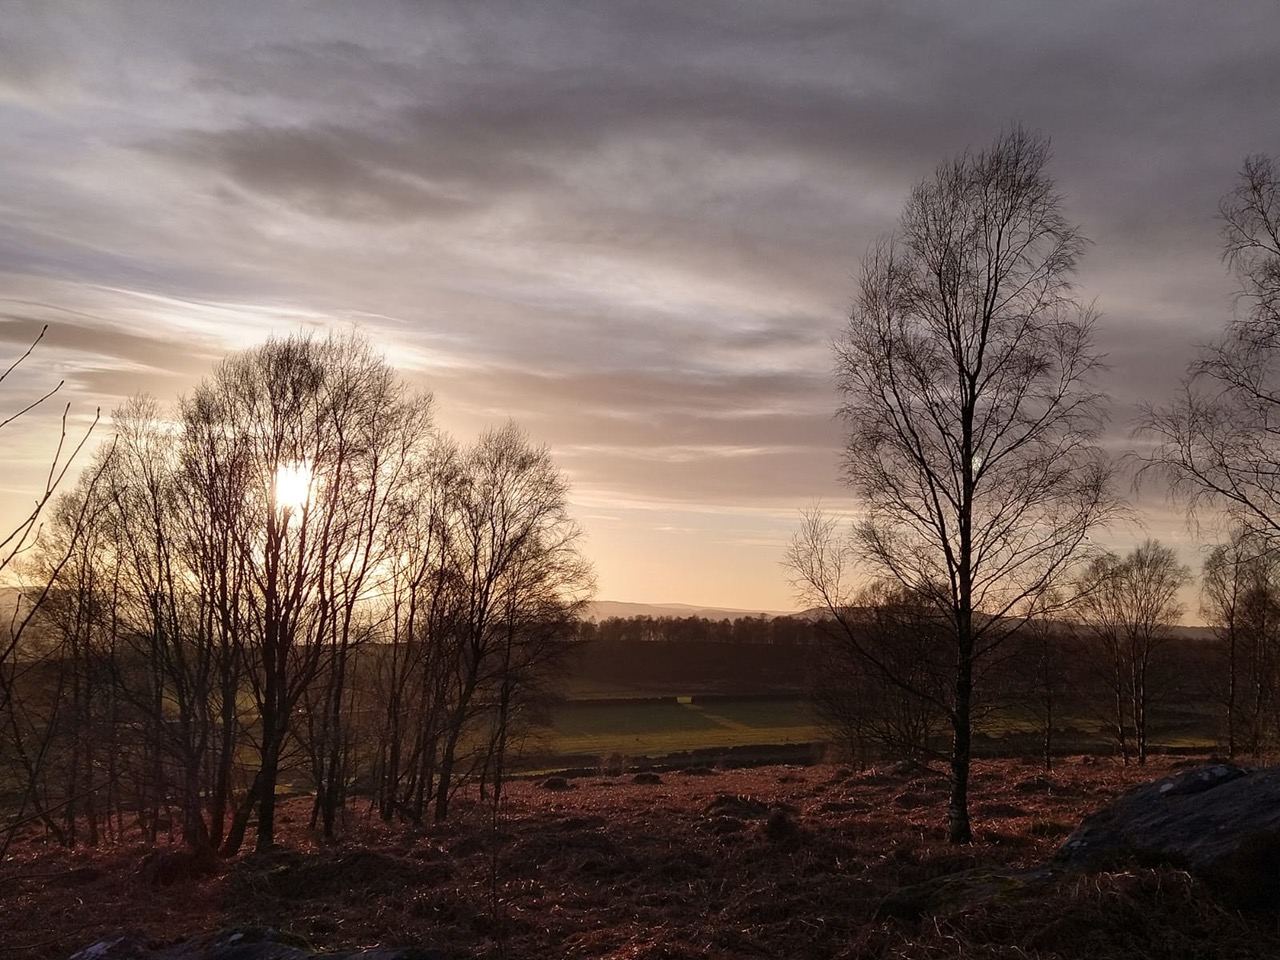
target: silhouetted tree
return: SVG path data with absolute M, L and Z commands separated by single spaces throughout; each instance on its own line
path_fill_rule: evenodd
M 1139 433 L 1155 442 L 1141 457 L 1147 469 L 1161 474 L 1194 511 L 1202 507 L 1223 508 L 1245 527 L 1269 538 L 1280 534 L 1280 442 L 1275 425 L 1280 399 L 1276 367 L 1280 354 L 1280 180 L 1271 157 L 1253 156 L 1244 161 L 1236 187 L 1221 201 L 1219 214 L 1224 258 L 1237 280 L 1236 313 L 1221 339 L 1207 347 L 1190 367 L 1177 398 L 1168 405 L 1145 408 L 1139 422 Z
M 1189 568 L 1178 562 L 1173 550 L 1149 539 L 1122 558 L 1110 553 L 1095 558 L 1079 579 L 1076 606 L 1078 616 L 1095 649 L 1095 661 L 1105 678 L 1113 708 L 1113 728 L 1125 765 L 1130 759 L 1130 733 L 1138 764 L 1147 762 L 1149 710 L 1157 698 L 1153 670 L 1183 612 L 1178 593 L 1192 579 Z
M 258 714 L 258 767 L 251 787 L 236 813 L 223 846 L 229 852 L 238 847 L 251 810 L 257 809 L 257 848 L 273 844 L 277 782 L 294 712 L 317 681 L 325 680 L 319 719 L 311 739 L 327 831 L 342 793 L 341 707 L 345 688 L 345 666 L 358 606 L 374 581 L 381 559 L 392 488 L 428 427 L 427 401 L 408 394 L 388 366 L 360 338 L 332 336 L 322 340 L 302 335 L 268 341 L 256 349 L 230 357 L 195 392 L 187 406 L 199 434 L 213 443 L 202 448 L 216 458 L 241 462 L 244 498 L 225 513 L 230 554 L 226 560 L 243 586 L 240 650 Z
M 895 581 L 934 607 L 943 622 L 953 671 L 947 708 L 952 733 L 949 835 L 954 843 L 971 839 L 968 800 L 975 669 L 1017 626 L 1016 614 L 1071 570 L 1091 530 L 1113 514 L 1112 470 L 1096 443 L 1105 399 L 1091 383 L 1100 362 L 1091 342 L 1095 317 L 1074 298 L 1070 280 L 1085 241 L 1065 217 L 1048 171 L 1048 139 L 1015 127 L 982 152 L 961 154 L 915 188 L 904 207 L 897 236 L 876 245 L 866 257 L 852 319 L 835 347 L 841 416 L 848 429 L 842 477 L 860 500 L 860 517 L 845 544 L 830 527 L 808 525 L 792 547 L 791 562 L 803 602 L 838 611 L 850 603 L 830 576 L 828 559 L 840 552 L 858 560 L 869 575 Z
M 1276 713 L 1280 698 L 1280 565 L 1266 538 L 1253 535 L 1246 529 L 1236 528 L 1227 542 L 1216 546 L 1205 560 L 1202 579 L 1202 615 L 1214 631 L 1226 663 L 1225 690 L 1220 691 L 1225 712 L 1227 754 L 1233 758 L 1241 747 L 1257 757 L 1276 737 L 1280 720 Z
M 434 807 L 436 821 L 447 818 L 456 762 L 466 728 L 487 709 L 498 708 L 501 725 L 512 694 L 509 684 L 519 682 L 513 668 L 541 659 L 539 648 L 549 639 L 564 635 L 593 588 L 589 569 L 579 555 L 580 530 L 567 513 L 567 485 L 545 449 L 534 447 L 514 423 L 485 433 L 464 458 L 464 478 L 450 537 L 449 567 L 454 571 L 453 664 L 447 675 L 446 713 Z M 521 629 L 524 618 L 532 618 L 527 629 Z
M 443 696 L 449 617 L 449 587 L 452 581 L 448 563 L 453 512 L 462 479 L 461 453 L 454 442 L 439 437 L 426 460 L 417 464 L 402 491 L 391 533 L 388 582 L 385 594 L 386 643 L 377 663 L 374 683 L 381 709 L 374 766 L 375 794 L 381 817 L 389 821 L 397 810 L 420 821 L 433 789 L 445 705 Z
M 593 581 L 567 508 L 567 486 L 545 450 L 534 447 L 514 425 L 491 431 L 465 452 L 432 429 L 430 396 L 414 393 L 360 337 L 297 335 L 231 356 L 172 413 L 141 397 L 116 411 L 114 445 L 100 453 L 73 493 L 62 497 L 29 565 L 45 582 L 41 655 L 24 664 L 32 694 L 18 703 L 13 639 L 0 661 L 5 753 L 25 787 L 24 804 L 59 842 L 97 841 L 99 827 L 128 809 L 151 841 L 178 804 L 184 842 L 201 852 L 237 852 L 256 812 L 258 849 L 273 844 L 277 786 L 285 770 L 305 758 L 316 790 L 311 823 L 332 837 L 353 785 L 371 783 L 382 814 L 447 817 L 452 791 L 476 771 L 500 794 L 508 751 L 553 678 Z
M 56 729 L 57 696 L 39 721 L 32 722 L 18 686 L 22 676 L 40 671 L 51 650 L 26 658 L 22 645 L 49 594 L 58 571 L 72 559 L 79 545 L 76 535 L 85 518 L 77 515 L 71 536 L 60 542 L 61 552 L 45 551 L 45 565 L 33 565 L 34 583 L 15 594 L 13 609 L 0 616 L 0 730 L 22 787 L 22 803 L 0 838 L 0 855 L 7 849 L 15 831 L 27 821 L 27 808 L 34 807 L 34 816 L 61 842 L 67 838 L 51 816 L 51 804 L 41 798 L 41 781 L 46 753 Z M 29 511 L 7 532 L 0 532 L 0 578 L 14 572 L 15 562 L 35 545 L 44 515 L 71 466 L 89 440 L 97 424 L 97 415 L 77 441 L 68 435 L 69 404 L 63 409 L 56 446 L 49 458 L 49 469 Z M 46 402 L 62 388 L 63 382 L 12 405 L 9 411 L 0 412 L 0 430 L 10 426 Z M 0 373 L 0 386 L 11 387 L 14 374 L 28 360 L 47 332 L 43 326 L 28 348 Z
M 922 760 L 934 755 L 934 740 L 946 730 L 949 664 L 940 660 L 946 655 L 945 626 L 934 607 L 895 585 L 879 584 L 861 591 L 853 606 L 838 610 L 814 624 L 823 639 L 816 649 L 812 695 L 816 712 L 833 738 L 861 762 L 876 757 Z

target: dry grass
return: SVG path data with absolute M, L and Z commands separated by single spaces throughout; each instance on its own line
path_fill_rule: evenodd
M 1068 762 L 1046 778 L 1034 768 L 1000 760 L 978 766 L 974 779 L 975 844 L 956 849 L 943 841 L 946 778 L 928 770 L 866 774 L 828 767 L 755 769 L 695 777 L 663 775 L 660 783 L 635 784 L 631 777 L 578 779 L 570 791 L 550 791 L 533 782 L 514 784 L 496 833 L 479 805 L 461 805 L 458 820 L 440 827 L 388 826 L 352 813 L 343 842 L 322 846 L 305 828 L 307 800 L 289 800 L 282 816 L 282 850 L 224 863 L 217 873 L 154 888 L 145 884 L 138 869 L 147 851 L 138 845 L 69 852 L 30 838 L 16 844 L 0 871 L 0 956 L 61 958 L 105 933 L 141 928 L 161 941 L 232 924 L 272 925 L 301 935 L 319 949 L 380 945 L 435 947 L 448 957 L 578 958 L 1069 958 L 1280 957 L 1276 918 L 1243 918 L 1219 905 L 1185 873 L 1166 868 L 1061 878 L 1029 895 L 1004 897 L 915 922 L 876 919 L 876 907 L 889 892 L 962 869 L 1033 866 L 1049 858 L 1071 825 L 1120 791 L 1164 771 L 1160 761 L 1141 772 L 1104 762 Z

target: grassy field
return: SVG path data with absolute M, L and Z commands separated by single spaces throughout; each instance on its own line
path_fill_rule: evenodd
M 799 698 L 761 697 L 719 698 L 690 697 L 635 698 L 568 700 L 553 709 L 548 727 L 537 730 L 525 750 L 531 754 L 599 758 L 612 756 L 653 758 L 689 751 L 824 742 L 828 735 L 815 719 L 808 704 Z M 1154 750 L 1214 750 L 1216 742 L 1207 719 L 1196 710 L 1168 710 L 1153 718 L 1150 747 Z M 1002 755 L 1012 752 L 1035 756 L 1040 748 L 1038 726 L 1024 717 L 988 717 L 977 732 L 977 751 Z M 1109 727 L 1096 717 L 1063 717 L 1054 742 L 1058 750 L 1109 753 L 1114 746 Z M 945 742 L 939 740 L 938 749 L 945 749 Z
M 554 709 L 549 728 L 538 732 L 536 748 L 557 754 L 645 756 L 657 756 L 689 750 L 764 744 L 806 743 L 824 738 L 803 701 L 791 699 L 751 698 L 694 702 L 687 698 L 671 698 L 660 700 L 620 700 L 612 702 L 567 702 Z

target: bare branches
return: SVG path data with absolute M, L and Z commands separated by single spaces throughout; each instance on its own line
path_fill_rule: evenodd
M 66 381 L 59 381 L 55 386 L 42 395 L 31 401 L 23 407 L 0 421 L 0 428 L 4 427 L 36 408 L 59 391 Z M 37 343 L 43 338 L 44 330 L 40 334 L 26 352 L 11 364 L 4 374 L 0 374 L 0 382 L 10 375 L 31 353 Z
M 1219 340 L 1207 346 L 1190 368 L 1178 396 L 1168 405 L 1145 407 L 1134 433 L 1151 443 L 1138 457 L 1143 473 L 1154 473 L 1168 482 L 1173 493 L 1187 503 L 1193 514 L 1204 507 L 1222 508 L 1230 518 L 1273 537 L 1280 533 L 1280 373 L 1280 203 L 1280 180 L 1270 157 L 1256 156 L 1245 159 L 1236 187 L 1222 199 L 1219 210 L 1224 260 L 1237 278 L 1237 314 Z
M 1097 315 L 1073 297 L 1072 274 L 1087 242 L 1065 216 L 1048 171 L 1048 139 L 1016 126 L 986 150 L 961 154 L 916 187 L 905 205 L 898 234 L 868 252 L 849 326 L 835 346 L 840 413 L 848 428 L 843 464 L 844 480 L 860 499 L 862 517 L 838 548 L 823 520 L 808 518 L 789 560 L 806 590 L 833 610 L 847 567 L 856 561 L 866 573 L 898 584 L 947 622 L 957 672 L 948 709 L 954 723 L 952 838 L 969 838 L 966 798 L 971 700 L 975 664 L 1016 628 L 1016 616 L 1068 574 L 1083 552 L 1088 532 L 1116 515 L 1120 505 L 1112 490 L 1113 468 L 1097 444 L 1107 400 L 1092 383 L 1101 363 L 1091 338 Z
M 1280 182 L 1271 157 L 1255 155 L 1244 160 L 1237 185 L 1219 204 L 1224 259 L 1239 281 L 1238 298 L 1246 304 L 1248 312 L 1236 325 L 1236 336 L 1251 338 L 1270 344 L 1274 342 L 1276 321 L 1280 314 Z
M 1047 173 L 1048 145 L 1044 137 L 1015 128 L 987 151 L 960 156 L 915 189 L 904 211 L 899 239 L 876 246 L 867 258 L 852 321 L 837 346 L 837 379 L 843 401 L 840 412 L 850 429 L 844 459 L 845 479 L 867 504 L 867 519 L 855 534 L 864 560 L 913 589 L 944 589 L 933 599 L 943 610 L 983 609 L 996 614 L 1010 612 L 1062 574 L 1087 530 L 1110 517 L 1117 505 L 1110 491 L 1111 469 L 1095 442 L 1103 420 L 1104 396 L 1091 385 L 1101 360 L 1091 346 L 1095 314 L 1071 299 L 1071 276 L 1085 241 L 1064 216 Z
M 85 447 L 98 423 L 100 410 L 96 411 L 93 421 L 67 453 L 69 405 L 67 404 L 62 411 L 58 440 L 41 490 L 37 495 L 31 510 L 17 525 L 0 539 L 0 575 L 4 572 L 23 551 L 29 548 L 37 531 L 40 518 L 74 461 Z M 59 391 L 63 385 L 62 380 L 57 385 L 0 421 L 0 430 L 29 413 Z M 0 385 L 28 359 L 49 330 L 46 324 L 24 352 L 8 366 L 0 376 Z M 15 608 L 15 622 L 19 615 Z M 12 627 L 15 632 L 20 628 Z
M 0 571 L 4 570 L 30 545 L 37 530 L 40 517 L 64 479 L 72 464 L 88 442 L 100 419 L 100 409 L 96 410 L 93 421 L 76 442 L 70 453 L 64 456 L 68 436 L 67 421 L 70 411 L 70 403 L 63 410 L 60 420 L 59 437 L 42 490 L 37 496 L 30 513 L 0 541 Z
M 36 497 L 31 512 L 13 529 L 0 540 L 0 573 L 29 545 L 37 527 L 39 518 L 77 455 L 84 447 L 98 422 L 98 412 L 90 426 L 75 444 L 69 455 L 63 456 L 68 437 L 67 424 L 70 408 L 70 403 L 63 409 L 58 443 L 50 462 L 43 489 Z M 60 390 L 65 381 L 60 381 L 54 387 L 0 420 L 1 430 L 38 407 Z M 8 378 L 28 359 L 47 333 L 48 328 L 46 324 L 25 351 L 0 374 L 0 385 Z
M 1125 763 L 1129 761 L 1131 736 L 1138 763 L 1145 763 L 1147 751 L 1147 723 L 1150 707 L 1157 697 L 1152 681 L 1154 663 L 1183 612 L 1178 592 L 1191 581 L 1191 569 L 1180 563 L 1170 548 L 1149 539 L 1122 558 L 1109 553 L 1097 557 L 1082 574 L 1077 587 L 1076 610 L 1085 631 L 1095 647 L 1096 659 L 1112 696 L 1114 732 Z
M 568 485 L 548 455 L 512 423 L 489 432 L 465 451 L 433 428 L 430 394 L 416 393 L 360 335 L 318 337 L 300 334 L 231 356 L 175 410 L 139 396 L 115 411 L 113 447 L 100 452 L 72 494 L 59 498 L 29 566 L 45 574 L 41 623 L 50 655 L 12 669 L 20 621 L 0 651 L 0 717 L 45 827 L 62 843 L 94 842 L 126 803 L 154 840 L 162 806 L 178 802 L 184 842 L 199 852 L 239 850 L 257 810 L 257 846 L 272 844 L 276 786 L 281 774 L 305 758 L 315 789 L 314 824 L 334 836 L 355 781 L 375 782 L 383 815 L 446 816 L 450 797 L 477 771 L 497 793 L 511 751 L 559 663 L 594 581 L 568 508 Z M 72 445 L 64 429 L 41 507 L 85 442 Z M 6 542 L 9 554 L 29 541 L 34 519 Z M 23 716 L 4 710 L 22 683 Z M 108 782 L 107 796 L 84 784 Z

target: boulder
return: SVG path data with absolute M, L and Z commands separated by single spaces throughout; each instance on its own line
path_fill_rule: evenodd
M 301 938 L 269 928 L 248 928 L 223 930 L 191 937 L 176 943 L 160 945 L 141 933 L 124 933 L 100 940 L 73 954 L 70 960 L 310 960 L 319 956 L 326 960 L 439 960 L 439 953 L 421 948 L 380 948 L 321 954 L 313 953 Z
M 1183 868 L 1205 882 L 1216 894 L 1239 908 L 1280 908 L 1280 767 L 1254 769 L 1225 764 L 1216 764 L 1171 775 L 1127 792 L 1102 809 L 1086 818 L 1059 849 L 1057 858 L 1062 864 L 1103 868 L 1125 862 L 1147 865 L 1167 864 Z

